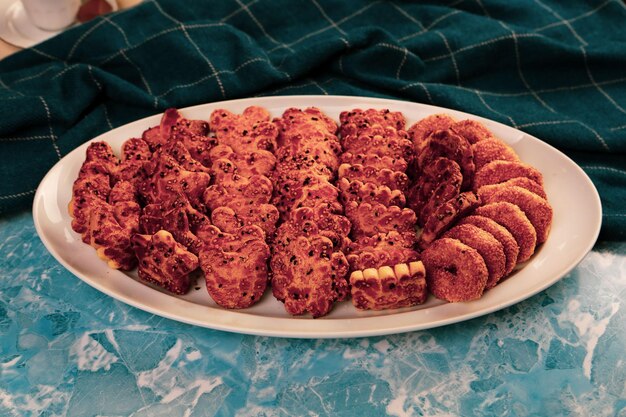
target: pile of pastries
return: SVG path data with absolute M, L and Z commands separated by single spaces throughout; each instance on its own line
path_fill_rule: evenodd
M 159 124 L 124 142 L 119 158 L 106 142 L 91 142 L 72 191 L 69 207 L 73 229 L 112 268 L 128 271 L 137 268 L 138 278 L 175 294 L 186 294 L 194 284 L 195 271 L 201 271 L 209 296 L 223 308 L 240 309 L 256 304 L 269 290 L 290 314 L 318 317 L 328 314 L 336 303 L 349 298 L 357 309 L 395 309 L 425 303 L 429 293 L 451 303 L 478 299 L 531 257 L 548 236 L 553 215 L 539 170 L 522 162 L 511 147 L 493 135 L 484 125 L 472 120 L 456 120 L 445 114 L 431 115 L 409 126 L 403 114 L 385 109 L 354 109 L 340 113 L 339 124 L 318 108 L 290 108 L 274 119 L 263 107 L 251 106 L 239 115 L 222 108 L 213 111 L 207 121 L 187 119 L 175 109 L 165 111 Z

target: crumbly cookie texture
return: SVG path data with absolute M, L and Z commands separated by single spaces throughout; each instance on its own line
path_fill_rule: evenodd
M 207 121 L 186 119 L 177 109 L 166 109 L 158 125 L 123 143 L 119 158 L 105 141 L 90 144 L 72 189 L 68 208 L 73 228 L 112 269 L 131 270 L 136 267 L 140 279 L 176 294 L 185 294 L 191 286 L 194 270 L 203 273 L 209 295 L 220 306 L 231 309 L 247 308 L 258 302 L 270 286 L 273 294 L 291 315 L 325 316 L 336 303 L 349 297 L 358 310 L 377 310 L 409 307 L 425 302 L 429 293 L 448 302 L 470 301 L 479 298 L 528 260 L 549 237 L 553 216 L 541 171 L 521 161 L 515 150 L 477 120 L 457 120 L 446 114 L 432 114 L 410 125 L 402 113 L 386 109 L 353 109 L 340 112 L 338 123 L 318 108 L 289 108 L 274 119 L 266 108 L 251 105 L 238 115 L 227 109 L 214 109 Z

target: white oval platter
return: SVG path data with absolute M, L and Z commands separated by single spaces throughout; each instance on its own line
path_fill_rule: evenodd
M 246 310 L 226 310 L 216 305 L 208 295 L 202 278 L 198 280 L 199 290 L 192 289 L 186 296 L 174 296 L 138 281 L 135 272 L 127 273 L 111 269 L 97 257 L 95 250 L 81 241 L 80 236 L 71 229 L 71 219 L 67 210 L 73 182 L 85 157 L 85 151 L 90 141 L 107 141 L 118 153 L 123 142 L 132 137 L 140 137 L 144 130 L 159 123 L 161 115 L 155 115 L 124 125 L 92 139 L 68 154 L 51 169 L 42 181 L 34 198 L 33 213 L 36 230 L 47 249 L 66 268 L 83 281 L 102 292 L 123 302 L 148 312 L 190 324 L 220 330 L 256 335 L 307 338 L 343 338 L 382 335 L 426 329 L 466 320 L 496 311 L 526 299 L 557 282 L 576 266 L 593 246 L 598 236 L 601 223 L 601 205 L 597 191 L 583 170 L 560 151 L 536 138 L 508 126 L 470 114 L 439 107 L 403 101 L 349 96 L 276 96 L 218 102 L 179 109 L 186 118 L 207 120 L 214 109 L 223 108 L 239 113 L 252 104 L 267 108 L 273 117 L 280 116 L 286 108 L 316 106 L 338 121 L 339 112 L 356 108 L 386 108 L 404 113 L 408 125 L 431 114 L 446 113 L 457 119 L 474 119 L 483 123 L 497 136 L 512 146 L 523 161 L 537 168 L 543 173 L 547 195 L 554 211 L 554 220 L 549 238 L 525 265 L 477 301 L 462 303 L 445 303 L 430 296 L 426 303 L 412 308 L 376 312 L 355 310 L 350 301 L 339 302 L 328 315 L 322 318 L 292 317 L 286 313 L 281 303 L 273 298 L 269 289 L 259 303 Z

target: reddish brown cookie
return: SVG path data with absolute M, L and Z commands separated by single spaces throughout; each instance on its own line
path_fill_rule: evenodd
M 338 178 L 345 178 L 350 181 L 358 180 L 364 183 L 372 183 L 378 186 L 385 186 L 393 190 L 399 190 L 404 193 L 408 190 L 409 179 L 405 173 L 397 171 L 392 171 L 388 169 L 378 169 L 371 167 L 358 164 L 355 165 L 343 164 L 339 166 L 338 173 Z
M 155 160 L 151 162 L 151 167 L 147 170 L 150 177 L 142 183 L 138 190 L 141 195 L 148 204 L 157 203 L 171 200 L 173 196 L 183 193 L 195 208 L 204 211 L 204 204 L 202 196 L 210 181 L 210 175 L 204 172 L 194 172 L 185 170 L 178 164 L 174 158 L 166 154 L 160 153 Z
M 527 261 L 533 254 L 535 250 L 537 239 L 536 231 L 532 224 L 522 210 L 514 204 L 506 202 L 497 202 L 484 205 L 476 209 L 474 214 L 486 217 L 505 227 L 514 237 L 519 247 L 519 253 L 517 259 L 517 264 Z
M 427 289 L 424 266 L 420 261 L 400 264 L 392 266 L 386 266 L 376 269 L 372 268 L 353 272 L 350 277 L 352 300 L 353 305 L 360 310 L 375 310 L 394 309 L 416 305 L 425 302 L 427 295 Z
M 472 192 L 464 192 L 438 207 L 428 218 L 418 239 L 418 245 L 421 249 L 425 249 L 436 239 L 453 225 L 457 221 L 461 219 L 479 205 L 480 201 L 476 194 Z
M 279 211 L 282 219 L 284 220 L 289 218 L 290 212 L 300 207 L 312 207 L 329 204 L 333 207 L 335 212 L 341 212 L 342 208 L 338 200 L 339 192 L 337 188 L 324 178 L 314 175 L 309 175 L 300 180 L 290 180 L 276 185 L 272 202 L 273 202 Z
M 113 205 L 102 202 L 93 206 L 89 214 L 89 223 L 83 239 L 96 249 L 98 256 L 103 260 L 107 262 L 108 266 L 114 269 L 131 270 L 136 266 L 136 260 L 131 245 L 131 236 L 137 233 L 140 207 L 137 203 L 130 201 L 117 203 Z
M 226 206 L 231 207 L 235 205 L 257 205 L 269 203 L 272 195 L 273 187 L 272 183 L 267 177 L 260 175 L 255 175 L 248 178 L 235 174 L 227 174 L 222 177 L 220 182 L 207 187 L 203 194 L 203 201 L 206 206 L 212 210 L 218 207 Z
M 188 151 L 191 158 L 205 167 L 210 167 L 211 163 L 210 152 L 214 147 L 218 145 L 218 141 L 214 137 L 210 137 L 193 133 L 181 127 L 180 127 L 179 123 L 172 128 L 172 133 L 170 139 L 171 143 L 165 146 L 170 149 L 173 143 L 178 143 L 184 147 Z
M 211 130 L 215 132 L 219 140 L 225 137 L 230 137 L 234 139 L 238 139 L 249 136 L 250 132 L 261 123 L 270 121 L 270 113 L 265 109 L 259 106 L 250 106 L 245 109 L 241 115 L 232 113 L 231 111 L 224 109 L 217 109 L 212 112 L 209 119 L 209 123 Z
M 350 265 L 351 270 L 362 270 L 370 268 L 378 268 L 384 266 L 392 266 L 397 264 L 409 262 L 417 260 L 419 255 L 413 248 L 416 238 L 415 233 L 411 232 L 400 233 L 393 231 L 386 233 L 381 233 L 371 236 L 362 236 L 348 246 L 345 251 L 347 260 Z
M 442 157 L 450 159 L 454 161 L 459 165 L 463 177 L 461 189 L 465 190 L 469 188 L 472 182 L 474 176 L 475 168 L 472 149 L 468 141 L 463 137 L 454 133 L 450 130 L 440 130 L 432 133 L 427 139 L 423 149 L 417 158 L 418 165 L 422 170 L 428 165 L 432 163 L 438 158 Z
M 316 149 L 307 149 L 314 152 L 294 154 L 289 153 L 288 149 L 284 148 L 279 148 L 276 153 L 277 163 L 275 171 L 272 173 L 272 177 L 278 182 L 283 178 L 288 178 L 303 173 L 311 173 L 323 177 L 329 181 L 334 178 L 335 172 L 339 165 L 339 161 L 334 154 L 328 153 L 316 154 Z
M 410 137 L 414 145 L 416 153 L 419 156 L 426 144 L 427 138 L 434 132 L 440 130 L 448 130 L 455 122 L 455 120 L 446 114 L 435 114 L 422 119 L 413 125 L 411 127 L 408 131 Z
M 503 245 L 492 235 L 479 227 L 469 224 L 455 225 L 442 236 L 449 238 L 456 239 L 477 251 L 482 257 L 485 262 L 488 272 L 488 277 L 485 289 L 493 288 L 505 274 L 506 266 L 506 257 Z
M 519 252 L 519 247 L 514 237 L 505 227 L 486 217 L 477 215 L 470 215 L 460 220 L 458 224 L 460 225 L 469 224 L 478 227 L 494 236 L 503 246 L 504 253 L 506 258 L 504 275 L 507 276 L 512 272 L 516 265 Z
M 490 137 L 472 144 L 472 149 L 474 156 L 475 170 L 477 171 L 485 165 L 495 160 L 502 160 L 516 162 L 520 161 L 515 151 L 511 147 L 501 140 L 494 137 Z
M 72 219 L 71 225 L 73 230 L 78 233 L 83 234 L 87 231 L 89 222 L 89 216 L 91 211 L 95 206 L 107 201 L 111 189 L 110 182 L 110 176 L 106 174 L 93 175 L 78 177 L 75 181 L 72 188 L 72 198 L 69 203 L 68 207 L 68 211 Z M 88 243 L 85 239 L 83 236 L 83 240 Z
M 142 211 L 139 221 L 139 229 L 141 233 L 151 235 L 156 233 L 160 230 L 167 230 L 172 234 L 176 241 L 185 246 L 188 250 L 197 255 L 203 243 L 197 236 L 198 230 L 210 224 L 209 219 L 204 214 L 193 208 L 187 199 L 182 195 L 175 199 L 157 204 L 150 204 L 145 206 Z
M 339 155 L 342 151 L 341 144 L 336 136 L 319 129 L 311 125 L 306 124 L 302 125 L 293 125 L 286 132 L 282 132 L 280 137 L 281 139 L 278 144 L 279 148 L 285 148 L 285 151 L 292 155 L 304 153 L 308 150 L 318 149 L 323 150 L 330 154 Z
M 204 172 L 208 174 L 211 172 L 210 165 L 210 151 L 203 152 L 204 159 L 202 163 L 194 158 L 188 149 L 181 141 L 174 141 L 161 149 L 161 152 L 166 152 L 176 160 L 185 170 L 195 172 Z
M 537 244 L 544 243 L 547 239 L 551 228 L 553 213 L 551 206 L 546 200 L 531 192 L 523 188 L 515 186 L 510 186 L 497 189 L 492 189 L 485 187 L 480 188 L 478 194 L 484 203 L 501 202 L 503 201 L 512 203 L 518 206 L 526 215 L 535 229 L 537 236 Z
M 111 205 L 119 202 L 128 201 L 138 202 L 137 199 L 137 191 L 134 185 L 128 181 L 121 180 L 115 183 L 115 184 L 111 189 L 108 196 L 108 201 Z
M 148 177 L 144 169 L 144 164 L 152 158 L 152 153 L 145 141 L 139 138 L 131 138 L 124 142 L 122 149 L 122 159 L 116 171 L 116 178 L 119 180 L 124 180 L 133 183 L 136 187 Z
M 518 177 L 526 177 L 543 187 L 543 176 L 537 169 L 529 165 L 519 162 L 496 160 L 485 165 L 479 170 L 475 174 L 473 185 L 473 190 L 477 190 L 485 185 L 496 184 Z
M 224 109 L 217 109 L 211 113 L 209 124 L 211 128 L 215 133 L 218 143 L 224 145 L 231 147 L 236 153 L 243 153 L 258 150 L 265 150 L 273 152 L 276 148 L 277 144 L 278 128 L 271 122 L 269 113 L 266 109 L 256 106 L 249 106 L 240 116 Z
M 382 157 L 389 157 L 395 159 L 403 159 L 406 161 L 412 161 L 414 157 L 414 152 L 412 144 L 408 138 L 408 134 L 404 131 L 398 131 L 391 127 L 384 128 L 378 124 L 361 130 L 360 134 L 344 137 L 342 143 L 344 151 L 356 154 L 373 154 Z
M 543 186 L 532 180 L 528 178 L 524 177 L 517 177 L 497 184 L 491 184 L 480 187 L 479 191 L 483 190 L 485 193 L 488 189 L 490 193 L 495 191 L 501 189 L 513 186 L 517 186 L 525 189 L 537 195 L 542 198 L 547 200 L 547 196 Z
M 421 213 L 423 207 L 429 203 L 435 190 L 442 185 L 446 184 L 460 192 L 462 180 L 463 179 L 459 165 L 453 160 L 446 158 L 437 158 L 430 164 L 423 169 L 413 186 L 407 191 L 407 205 L 417 213 Z M 427 218 L 420 215 L 418 219 L 420 226 L 423 226 Z
M 479 299 L 484 291 L 488 276 L 488 271 L 482 256 L 474 249 L 455 239 L 442 238 L 433 242 L 422 254 L 422 259 L 426 272 L 426 278 L 429 290 L 437 298 L 450 302 L 461 302 Z
M 416 219 L 416 215 L 411 209 L 394 206 L 385 206 L 379 203 L 365 203 L 349 202 L 344 207 L 345 213 L 352 224 L 352 237 L 365 236 L 371 236 L 380 233 L 384 233 L 394 231 L 401 233 L 415 230 Z
M 216 207 L 211 214 L 211 222 L 225 232 L 234 233 L 241 227 L 255 225 L 259 227 L 270 237 L 275 231 L 279 217 L 279 213 L 277 209 L 273 204 L 240 205 L 232 204 L 229 206 Z
M 492 133 L 481 123 L 474 120 L 467 119 L 454 123 L 450 128 L 456 133 L 466 138 L 470 144 L 474 144 L 483 140 L 493 137 Z
M 237 174 L 246 177 L 250 177 L 254 175 L 262 175 L 269 177 L 274 170 L 276 163 L 276 158 L 273 153 L 265 150 L 254 150 L 241 153 L 234 152 L 232 148 L 226 145 L 218 145 L 212 148 L 209 155 L 211 159 L 211 169 L 216 178 L 216 182 L 220 180 L 223 175 L 228 174 Z
M 447 182 L 441 184 L 435 188 L 428 201 L 422 208 L 418 217 L 418 224 L 423 227 L 431 214 L 443 204 L 451 199 L 452 199 L 460 194 L 460 184 L 455 184 Z
M 364 182 L 357 180 L 351 181 L 345 178 L 341 178 L 336 182 L 340 192 L 340 197 L 344 205 L 350 202 L 356 202 L 357 204 L 368 203 L 372 204 L 377 203 L 387 206 L 397 206 L 403 208 L 406 204 L 406 199 L 404 194 L 399 190 L 392 190 L 386 186 L 378 186 L 369 182 Z
M 405 129 L 406 121 L 401 112 L 392 112 L 387 109 L 374 109 L 370 108 L 365 110 L 359 109 L 354 109 L 350 111 L 344 111 L 340 113 L 340 132 L 343 139 L 352 135 L 357 135 L 370 126 L 379 125 L 383 127 L 390 127 L 398 131 Z
M 407 161 L 401 158 L 394 158 L 387 156 L 381 156 L 374 154 L 367 153 L 365 154 L 356 154 L 349 152 L 344 152 L 341 156 L 341 163 L 353 165 L 359 164 L 365 166 L 369 166 L 376 169 L 388 169 L 392 171 L 396 171 L 405 172 L 408 167 Z
M 119 164 L 119 159 L 114 154 L 109 144 L 102 141 L 92 142 L 88 147 L 86 151 L 86 157 L 81 170 L 81 174 L 83 173 L 86 167 L 90 166 L 90 163 L 96 163 L 100 165 L 104 173 L 111 175 L 115 173 Z
M 165 110 L 161 118 L 159 125 L 150 128 L 143 132 L 142 138 L 149 146 L 151 151 L 153 152 L 159 149 L 169 141 L 171 134 L 171 129 L 178 121 L 182 117 L 178 111 L 174 108 L 170 108 Z
M 272 291 L 275 297 L 284 303 L 286 311 L 293 315 L 300 315 L 308 312 L 314 317 L 319 317 L 329 313 L 335 301 L 344 299 L 349 291 L 347 279 L 348 265 L 343 253 L 334 251 L 332 241 L 322 236 L 316 236 L 309 238 L 301 236 L 293 240 L 288 247 L 275 250 L 271 258 L 270 265 L 272 273 Z
M 342 248 L 347 242 L 346 240 L 351 228 L 351 223 L 346 217 L 335 213 L 334 208 L 330 205 L 319 205 L 315 207 L 302 207 L 295 210 L 290 214 L 289 219 L 280 225 L 276 231 L 273 241 L 274 245 L 285 247 L 295 238 L 299 236 L 309 237 L 319 235 L 329 238 L 333 244 L 334 248 Z
M 209 126 L 206 121 L 185 119 L 176 109 L 167 109 L 164 113 L 161 119 L 160 125 L 147 130 L 143 133 L 142 138 L 148 145 L 152 152 L 165 151 L 176 143 L 180 144 L 186 148 L 194 160 L 205 166 L 209 166 L 210 163 L 209 154 L 210 149 L 216 145 L 217 141 L 213 138 L 207 136 L 209 133 Z
M 287 155 L 280 152 L 285 148 L 278 149 L 279 161 L 272 175 L 272 179 L 278 189 L 289 182 L 298 182 L 304 185 L 308 181 L 312 181 L 311 177 L 321 180 L 332 181 L 335 176 L 336 167 L 331 166 L 319 162 L 307 154 L 303 154 L 295 156 Z
M 248 226 L 244 226 L 236 230 L 231 233 L 223 231 L 215 225 L 205 224 L 197 230 L 197 236 L 203 242 L 204 248 L 218 248 L 227 252 L 236 252 L 250 240 L 256 240 L 265 241 L 266 235 L 264 231 L 259 227 L 254 225 Z
M 281 117 L 273 120 L 278 125 L 282 139 L 284 134 L 288 134 L 299 128 L 299 126 L 312 126 L 315 130 L 333 135 L 335 135 L 337 131 L 337 125 L 334 120 L 321 111 L 319 108 L 314 107 L 310 107 L 303 110 L 296 108 L 289 108 L 284 111 Z
M 208 293 L 217 304 L 225 308 L 234 309 L 248 308 L 260 300 L 266 288 L 268 281 L 268 271 L 267 264 L 270 254 L 269 246 L 262 240 L 258 239 L 249 239 L 234 250 L 225 250 L 219 247 L 207 246 L 202 249 L 199 256 L 199 263 L 204 273 Z
M 156 151 L 166 144 L 170 140 L 172 133 L 172 129 L 176 126 L 179 130 L 184 131 L 190 135 L 194 135 L 205 136 L 209 134 L 209 126 L 206 121 L 198 120 L 190 120 L 185 118 L 174 108 L 170 108 L 165 110 L 161 118 L 159 126 L 156 126 L 147 130 L 143 133 L 142 138 L 150 147 L 151 151 Z
M 132 239 L 133 248 L 139 261 L 138 274 L 140 279 L 157 285 L 175 294 L 185 294 L 189 289 L 191 283 L 189 274 L 198 268 L 198 257 L 185 249 L 183 245 L 178 243 L 169 232 L 162 230 L 153 235 L 135 234 Z

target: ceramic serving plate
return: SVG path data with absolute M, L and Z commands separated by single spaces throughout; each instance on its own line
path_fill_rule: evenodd
M 286 108 L 316 106 L 338 121 L 339 112 L 356 108 L 386 108 L 404 113 L 409 126 L 416 121 L 434 113 L 447 113 L 458 120 L 470 118 L 484 123 L 493 133 L 513 147 L 522 160 L 543 172 L 547 194 L 554 211 L 553 225 L 549 238 L 528 262 L 479 300 L 461 303 L 445 303 L 431 296 L 425 304 L 411 308 L 378 312 L 357 311 L 348 300 L 337 304 L 328 316 L 316 319 L 288 315 L 280 302 L 274 299 L 269 288 L 261 301 L 249 309 L 234 311 L 221 308 L 212 301 L 201 277 L 190 293 L 184 296 L 173 296 L 137 280 L 136 272 L 126 273 L 108 268 L 97 256 L 95 250 L 81 241 L 80 236 L 71 229 L 71 220 L 67 208 L 73 183 L 84 160 L 88 142 L 71 152 L 53 167 L 41 182 L 34 199 L 33 212 L 37 232 L 47 249 L 61 264 L 79 278 L 100 291 L 125 303 L 161 316 L 198 326 L 241 333 L 270 336 L 312 338 L 341 338 L 391 334 L 435 327 L 466 320 L 499 310 L 528 298 L 557 282 L 578 264 L 596 241 L 601 226 L 601 205 L 597 191 L 582 169 L 562 153 L 538 139 L 508 126 L 469 114 L 443 108 L 409 102 L 361 97 L 335 96 L 282 96 L 236 100 L 206 104 L 179 110 L 186 118 L 207 120 L 214 109 L 223 107 L 238 114 L 251 105 L 266 107 L 273 116 L 279 116 Z M 160 114 L 127 124 L 97 137 L 91 141 L 107 141 L 118 153 L 123 142 L 132 137 L 140 137 L 144 130 L 160 123 Z

